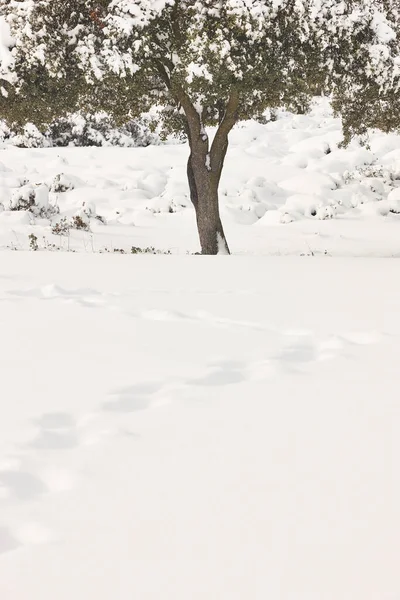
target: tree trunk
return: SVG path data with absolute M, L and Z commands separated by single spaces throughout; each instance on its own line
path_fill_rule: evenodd
M 220 217 L 219 208 L 218 189 L 222 170 L 228 146 L 228 136 L 238 117 L 239 96 L 237 91 L 233 89 L 226 105 L 225 113 L 221 116 L 219 125 L 210 149 L 209 139 L 203 127 L 202 114 L 197 110 L 185 91 L 178 86 L 173 91 L 185 114 L 185 127 L 188 138 L 191 153 L 188 161 L 187 172 L 191 199 L 195 209 L 202 254 L 230 254 Z
M 212 173 L 201 167 L 196 170 L 196 164 L 198 163 L 191 154 L 188 161 L 188 167 L 187 171 L 191 200 L 195 208 L 197 224 L 202 254 L 206 255 L 229 254 L 229 248 L 225 236 L 219 212 L 218 183 Z

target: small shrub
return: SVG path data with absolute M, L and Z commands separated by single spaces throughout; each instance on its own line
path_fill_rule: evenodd
M 40 148 L 49 147 L 51 144 L 39 130 L 36 126 L 31 123 L 27 123 L 21 131 L 17 133 L 9 131 L 8 138 L 13 145 L 20 148 Z
M 10 211 L 33 211 L 35 204 L 36 195 L 33 187 L 29 186 L 23 186 L 15 191 L 12 196 L 10 203 Z
M 70 225 L 65 217 L 64 217 L 52 227 L 52 232 L 54 235 L 63 236 L 68 236 L 70 233 Z
M 67 191 L 72 190 L 75 188 L 74 182 L 70 178 L 66 176 L 62 173 L 56 175 L 53 180 L 50 187 L 50 191 L 54 193 L 63 193 Z
M 68 146 L 70 145 L 79 147 L 96 146 L 119 146 L 126 147 L 147 146 L 151 144 L 158 144 L 160 140 L 157 135 L 151 132 L 150 125 L 144 117 L 128 123 L 122 127 L 118 127 L 110 116 L 103 112 L 94 114 L 78 113 L 72 114 L 65 118 L 61 118 L 54 122 L 48 129 L 45 135 L 45 139 L 48 139 L 53 146 Z
M 38 251 L 39 247 L 38 248 L 38 243 L 37 241 L 38 239 L 36 235 L 32 233 L 28 237 L 29 241 L 29 245 L 32 251 Z
M 64 147 L 72 145 L 77 147 L 88 146 L 113 146 L 130 147 L 147 146 L 153 144 L 161 144 L 160 136 L 152 131 L 154 127 L 151 117 L 145 115 L 122 126 L 118 126 L 110 116 L 104 112 L 94 114 L 82 113 L 72 113 L 65 117 L 55 120 L 46 130 L 40 131 L 35 125 L 28 123 L 25 127 L 14 130 L 9 128 L 4 121 L 0 121 L 0 141 L 6 141 L 12 145 L 24 148 Z
M 378 179 L 387 184 L 391 185 L 395 177 L 393 172 L 386 168 L 382 165 L 377 164 L 365 165 L 357 167 L 352 171 L 346 171 L 343 176 L 344 182 L 346 185 L 355 181 L 362 181 L 366 179 Z
M 131 254 L 151 254 L 155 255 L 158 254 L 171 255 L 171 251 L 169 250 L 165 251 L 156 249 L 153 247 L 146 247 L 144 248 L 132 246 L 131 250 Z
M 80 230 L 86 231 L 90 231 L 90 224 L 79 215 L 75 215 L 71 220 L 70 228 Z
M 78 216 L 85 222 L 89 225 L 91 219 L 95 219 L 103 224 L 106 224 L 106 219 L 102 216 L 97 214 L 95 202 L 88 202 L 84 201 L 82 205 L 82 209 L 78 212 Z
M 65 217 L 53 225 L 52 230 L 52 234 L 60 236 L 69 236 L 71 229 L 81 230 L 85 231 L 90 232 L 90 215 L 97 220 L 106 225 L 106 220 L 102 217 L 93 213 L 88 209 L 86 213 L 85 208 L 69 220 Z
M 12 211 L 28 211 L 34 215 L 41 218 L 49 218 L 59 213 L 59 207 L 49 203 L 49 187 L 45 184 L 40 184 L 35 186 L 31 184 L 25 184 L 14 191 L 11 198 L 9 208 Z

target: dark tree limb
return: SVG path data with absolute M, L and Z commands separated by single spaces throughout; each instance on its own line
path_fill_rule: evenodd
M 211 169 L 216 175 L 219 182 L 228 146 L 228 136 L 231 130 L 236 123 L 238 118 L 238 110 L 240 102 L 239 92 L 234 89 L 231 92 L 226 108 L 225 113 L 219 125 L 212 144 L 210 152 L 210 157 Z

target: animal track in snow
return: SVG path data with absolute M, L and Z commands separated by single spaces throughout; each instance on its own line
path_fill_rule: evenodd
M 47 301 L 56 300 L 60 300 L 69 303 L 75 303 L 84 307 L 94 308 L 99 307 L 110 307 L 110 301 L 109 294 L 105 294 L 93 289 L 83 289 L 67 290 L 55 284 L 49 284 L 36 288 L 32 288 L 24 290 L 12 290 L 8 292 L 8 294 L 16 297 L 29 297 Z M 111 298 L 115 298 L 113 294 Z
M 158 384 L 150 383 L 137 384 L 117 391 L 112 394 L 113 399 L 102 403 L 102 410 L 117 413 L 128 413 L 145 410 L 152 407 L 161 406 L 170 402 L 171 395 L 175 395 L 180 391 L 184 384 L 183 382 L 175 384 L 167 382 L 164 384 Z
M 41 450 L 61 450 L 75 448 L 79 445 L 79 438 L 75 431 L 68 431 L 64 432 L 48 430 L 49 429 L 43 429 L 38 434 L 29 444 L 30 447 Z
M 72 450 L 82 446 L 93 445 L 112 435 L 114 432 L 107 427 L 102 427 L 96 424 L 96 415 L 87 415 L 78 421 L 67 413 L 47 413 L 33 421 L 38 429 L 35 437 L 28 442 L 27 447 L 40 451 L 53 451 Z
M 32 500 L 46 493 L 47 489 L 44 483 L 35 475 L 27 471 L 21 470 L 2 470 L 0 473 L 0 491 L 3 487 L 6 493 L 2 497 L 6 499 L 8 498 L 23 501 Z
M 8 528 L 4 527 L 0 527 L 0 555 L 11 551 L 17 549 L 21 545 Z
M 360 343 L 372 343 L 373 337 L 368 335 L 364 336 L 347 336 L 350 341 L 346 341 L 344 336 L 330 336 L 320 341 L 312 332 L 305 330 L 288 330 L 280 334 L 281 348 L 277 353 L 268 355 L 264 359 L 247 362 L 228 359 L 211 361 L 205 374 L 172 383 L 146 383 L 134 385 L 115 392 L 112 399 L 103 403 L 102 407 L 103 411 L 118 413 L 131 413 L 144 410 L 167 403 L 183 390 L 199 387 L 220 387 L 240 384 L 246 381 L 263 381 L 276 377 L 284 377 L 288 371 L 297 372 L 307 369 L 315 363 L 336 358 L 346 347 L 350 343 L 355 343 L 355 338 Z M 150 311 L 146 314 L 157 320 L 164 320 L 164 311 Z M 173 317 L 178 318 L 176 313 L 168 313 L 168 320 Z M 247 326 L 248 322 L 236 322 L 242 326 Z
M 192 379 L 187 381 L 186 384 L 194 386 L 222 386 L 238 384 L 246 380 L 245 372 L 241 368 L 233 367 L 224 367 L 222 366 L 218 368 L 214 368 L 206 375 L 202 377 Z
M 34 421 L 38 428 L 38 433 L 27 445 L 38 450 L 62 450 L 76 448 L 79 444 L 79 437 L 75 421 L 72 416 L 66 413 L 47 413 Z
M 309 331 L 295 330 L 279 332 L 260 324 L 244 321 L 233 321 L 204 313 L 182 314 L 166 311 L 147 311 L 144 316 L 152 320 L 188 320 L 197 323 L 206 323 L 217 327 L 232 326 L 256 329 L 274 334 L 268 341 L 268 349 L 263 357 L 260 350 L 254 360 L 233 360 L 228 357 L 208 363 L 205 370 L 197 376 L 176 381 L 146 382 L 117 390 L 101 406 L 101 410 L 78 419 L 67 412 L 46 413 L 33 420 L 37 433 L 23 448 L 23 452 L 29 452 L 29 459 L 26 463 L 13 458 L 3 460 L 0 465 L 0 503 L 15 504 L 18 517 L 19 507 L 55 493 L 66 492 L 75 488 L 81 476 L 73 470 L 46 463 L 58 453 L 65 452 L 65 456 L 78 447 L 95 445 L 116 435 L 137 439 L 138 435 L 125 426 L 125 415 L 161 406 L 177 399 L 185 398 L 184 391 L 195 390 L 204 397 L 204 388 L 219 388 L 255 381 L 263 381 L 306 370 L 321 361 L 331 360 L 352 347 L 377 343 L 382 338 L 374 332 L 346 333 L 322 338 Z M 55 539 L 54 534 L 40 524 L 32 522 L 24 523 L 21 517 L 15 527 L 0 526 L 0 554 L 14 550 L 23 545 L 49 543 Z M 114 413 L 116 421 L 124 421 L 123 426 L 111 430 L 109 426 L 110 413 Z M 48 299 L 60 298 L 49 290 Z M 28 463 L 33 460 L 34 468 Z
M 182 321 L 190 322 L 196 324 L 207 325 L 220 328 L 229 327 L 233 327 L 263 331 L 272 331 L 272 328 L 264 324 L 251 321 L 239 320 L 235 320 L 224 317 L 220 317 L 206 311 L 200 311 L 188 312 L 165 310 L 153 309 L 142 312 L 140 315 L 136 315 L 146 320 L 173 322 Z
M 42 428 L 55 430 L 70 429 L 75 427 L 75 421 L 73 417 L 67 413 L 60 412 L 58 413 L 46 413 L 37 419 L 33 421 L 35 424 Z
M 305 369 L 313 363 L 334 359 L 345 349 L 346 345 L 344 341 L 337 336 L 329 336 L 321 341 L 309 331 L 285 331 L 282 347 L 279 353 L 272 358 L 275 363 L 285 370 L 300 370 Z
M 40 523 L 23 521 L 23 506 L 32 501 L 36 502 L 55 493 L 67 492 L 75 488 L 80 479 L 79 473 L 49 461 L 49 457 L 53 457 L 55 453 L 72 449 L 80 445 L 87 446 L 98 443 L 111 433 L 109 429 L 100 429 L 95 415 L 89 415 L 79 420 L 64 412 L 44 413 L 33 421 L 38 431 L 33 439 L 17 449 L 21 455 L 2 458 L 0 465 L 0 504 L 5 506 L 14 513 L 13 520 L 17 523 L 12 527 L 0 525 L 0 555 L 25 545 L 45 544 L 55 540 L 55 534 Z

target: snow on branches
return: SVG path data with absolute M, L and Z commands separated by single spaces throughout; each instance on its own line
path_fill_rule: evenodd
M 0 80 L 24 86 L 34 72 L 38 77 L 70 82 L 78 74 L 80 82 L 74 97 L 87 99 L 91 87 L 97 90 L 117 79 L 122 80 L 136 98 L 143 97 L 146 104 L 163 104 L 170 108 L 179 105 L 177 89 L 189 96 L 194 104 L 203 108 L 205 122 L 218 123 L 231 89 L 235 88 L 240 96 L 240 118 L 251 117 L 268 107 L 281 105 L 305 107 L 310 94 L 322 89 L 329 91 L 344 84 L 349 92 L 360 89 L 363 78 L 368 77 L 383 90 L 395 86 L 399 75 L 399 0 L 96 0 L 0 0 Z

